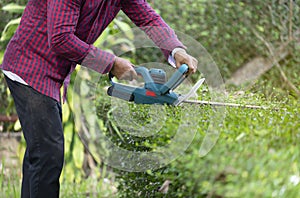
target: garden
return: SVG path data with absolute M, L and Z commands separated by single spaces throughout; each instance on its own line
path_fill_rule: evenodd
M 166 1 L 149 0 L 148 2 L 174 30 L 187 47 L 187 51 L 198 58 L 198 72 L 188 78 L 188 83 L 178 87 L 178 92 L 186 93 L 199 79 L 205 78 L 205 82 L 199 89 L 193 99 L 197 104 L 186 103 L 180 106 L 136 104 L 108 96 L 106 90 L 111 86 L 108 75 L 101 75 L 78 64 L 72 75 L 67 100 L 62 104 L 65 145 L 65 161 L 60 180 L 60 197 L 67 197 L 182 197 L 186 198 L 257 197 L 300 197 L 300 102 L 300 5 L 298 1 L 288 0 L 246 1 L 222 0 L 192 0 Z M 1 72 L 0 82 L 0 197 L 20 197 L 22 170 L 22 160 L 26 145 L 10 92 Z M 169 78 L 174 72 L 168 64 L 160 50 L 151 44 L 144 48 L 145 39 L 124 13 L 120 12 L 93 45 L 127 59 L 136 65 L 165 69 Z M 0 64 L 3 58 L 6 47 L 18 26 L 27 1 L 0 0 Z

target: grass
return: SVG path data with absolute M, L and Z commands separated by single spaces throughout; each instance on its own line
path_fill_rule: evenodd
M 89 197 L 102 198 L 112 198 L 116 196 L 116 189 L 111 183 L 108 179 L 101 179 L 101 180 L 94 178 L 90 177 L 92 178 L 87 178 L 83 180 L 79 183 L 73 182 L 62 182 L 60 192 L 60 197 L 73 198 L 85 198 Z
M 228 98 L 244 104 L 260 104 L 265 106 L 276 107 L 277 111 L 272 108 L 266 110 L 260 109 L 226 108 L 226 116 L 220 128 L 220 136 L 217 143 L 205 157 L 199 157 L 199 149 L 206 127 L 200 127 L 198 135 L 185 153 L 167 167 L 153 172 L 141 173 L 119 173 L 116 181 L 91 177 L 83 177 L 75 182 L 71 182 L 66 179 L 61 182 L 61 197 L 83 198 L 88 197 L 138 197 L 143 195 L 150 197 L 247 197 L 283 197 L 287 198 L 300 197 L 300 152 L 299 148 L 300 130 L 300 106 L 298 100 L 288 100 L 283 103 L 273 102 L 268 102 L 256 95 L 245 95 L 242 99 L 236 98 Z M 0 176 L 0 197 L 20 197 L 20 177 L 17 171 L 7 174 L 4 160 L 2 160 Z M 167 194 L 156 192 L 166 179 L 172 181 Z M 199 124 L 207 125 L 208 118 L 200 117 Z M 118 192 L 115 188 L 118 183 Z
M 104 179 L 100 179 L 93 177 L 87 177 L 89 178 L 83 179 L 79 182 L 70 182 L 66 180 L 61 182 L 60 193 L 60 197 L 69 198 L 85 198 L 89 197 L 106 198 L 113 198 L 116 193 L 116 189 L 113 185 L 110 180 L 106 178 Z M 6 167 L 5 166 L 5 162 L 3 159 L 0 165 L 0 198 L 20 198 L 21 180 L 19 171 L 14 171 Z
M 0 172 L 1 170 L 0 177 L 0 197 L 6 197 L 15 198 L 19 198 L 20 196 L 20 176 L 18 171 L 5 167 L 5 161 L 3 158 L 0 165 Z
M 209 120 L 203 119 L 204 116 L 199 117 L 199 121 L 200 126 L 199 132 L 193 142 L 184 154 L 168 166 L 153 173 L 125 173 L 120 179 L 120 189 L 119 194 L 123 197 L 137 197 L 142 194 L 146 196 L 155 197 L 250 197 L 285 197 L 289 198 L 300 197 L 300 165 L 299 161 L 300 157 L 299 145 L 300 137 L 300 106 L 298 101 L 293 99 L 288 100 L 283 103 L 263 100 L 260 96 L 254 95 L 246 95 L 242 98 L 234 98 L 236 103 L 249 104 L 258 104 L 271 107 L 267 109 L 226 108 L 226 116 L 219 128 L 220 136 L 216 144 L 210 152 L 204 157 L 199 157 L 199 149 L 204 136 L 206 132 L 204 127 Z M 166 180 L 170 180 L 171 184 L 167 194 L 156 192 Z M 213 115 L 214 112 L 207 110 Z M 140 179 L 138 184 L 135 180 Z

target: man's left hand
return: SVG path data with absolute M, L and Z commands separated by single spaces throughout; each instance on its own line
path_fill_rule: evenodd
M 197 59 L 190 55 L 186 53 L 187 52 L 183 49 L 178 51 L 174 54 L 174 58 L 176 62 L 176 68 L 178 68 L 183 64 L 184 64 L 188 65 L 189 69 L 188 71 L 188 75 L 195 73 L 197 70 L 197 66 L 198 62 Z

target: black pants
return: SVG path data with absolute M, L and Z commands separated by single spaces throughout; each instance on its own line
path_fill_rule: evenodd
M 52 198 L 59 197 L 59 178 L 62 170 L 64 157 L 64 141 L 62 125 L 61 105 L 55 100 L 38 92 L 30 87 L 17 82 L 13 81 L 6 77 L 7 83 L 13 97 L 27 146 L 23 162 L 23 172 L 21 196 L 23 198 Z

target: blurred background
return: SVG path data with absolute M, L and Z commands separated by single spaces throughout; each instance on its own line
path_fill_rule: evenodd
M 207 157 L 201 158 L 197 154 L 199 142 L 193 143 L 183 156 L 168 166 L 158 170 L 141 173 L 127 173 L 108 167 L 102 163 L 101 158 L 96 153 L 97 148 L 91 143 L 85 142 L 77 135 L 82 132 L 74 126 L 74 120 L 72 102 L 75 93 L 69 93 L 68 100 L 63 106 L 66 147 L 66 159 L 64 171 L 61 178 L 62 186 L 62 197 L 296 197 L 300 197 L 299 148 L 298 144 L 300 135 L 299 117 L 300 79 L 300 1 L 296 0 L 245 0 L 241 1 L 233 0 L 147 0 L 152 6 L 173 29 L 192 37 L 204 46 L 218 66 L 225 83 L 230 102 L 265 105 L 281 109 L 276 111 L 270 110 L 257 110 L 237 108 L 228 108 L 218 144 Z M 6 85 L 3 74 L 0 74 L 0 197 L 19 197 L 21 170 L 21 161 L 25 146 L 12 98 Z M 134 26 L 124 13 L 121 12 L 94 44 L 96 46 L 114 53 L 122 51 L 126 52 L 125 56 L 134 63 L 141 62 L 164 61 L 160 50 L 146 49 L 142 51 L 134 50 L 129 53 L 125 51 L 134 46 L 134 35 L 130 31 Z M 5 49 L 16 29 L 27 1 L 23 0 L 0 0 L 0 64 L 2 61 Z M 98 114 L 93 116 L 101 121 L 103 129 L 118 141 L 120 131 L 109 114 L 111 107 L 104 93 L 100 93 L 97 102 Z M 140 145 L 152 149 L 161 142 L 167 142 L 170 138 L 160 137 L 149 143 L 149 142 L 126 135 L 126 131 L 121 135 L 134 141 L 122 143 L 125 148 L 132 148 Z M 203 116 L 199 121 L 199 125 L 206 126 L 210 118 Z M 206 130 L 200 128 L 196 140 L 201 140 Z M 114 34 L 124 33 L 124 38 L 115 40 Z M 209 114 L 213 113 L 212 108 L 203 107 Z M 73 84 L 79 68 L 72 75 Z M 108 80 L 101 85 L 108 86 Z M 138 111 L 147 111 L 141 107 Z M 87 87 L 82 80 L 82 87 Z M 140 115 L 144 118 L 145 114 Z

